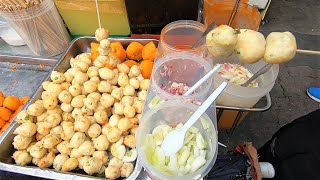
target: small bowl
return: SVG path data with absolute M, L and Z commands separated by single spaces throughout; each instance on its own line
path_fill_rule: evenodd
M 174 179 L 180 180 L 193 179 L 200 179 L 209 173 L 215 162 L 217 157 L 218 151 L 218 141 L 216 127 L 216 119 L 210 119 L 207 114 L 203 114 L 200 118 L 194 125 L 201 133 L 207 142 L 207 151 L 206 158 L 207 162 L 199 169 L 193 173 L 182 176 L 172 176 L 165 174 L 160 171 L 156 169 L 147 161 L 144 149 L 144 146 L 146 139 L 147 134 L 151 134 L 153 129 L 159 125 L 165 124 L 169 125 L 174 126 L 180 123 L 184 123 L 190 118 L 193 113 L 198 107 L 196 105 L 177 100 L 169 100 L 164 103 L 160 103 L 152 109 L 144 114 L 140 122 L 136 137 L 137 145 L 138 157 L 143 166 L 149 175 L 153 179 L 165 180 Z M 203 127 L 203 123 L 207 125 L 208 129 Z

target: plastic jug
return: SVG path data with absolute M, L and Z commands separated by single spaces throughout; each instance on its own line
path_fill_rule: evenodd
M 214 22 L 218 25 L 224 24 L 228 24 L 229 19 L 232 13 L 236 0 L 205 0 L 204 3 L 204 19 L 205 23 L 207 26 Z M 239 6 L 231 25 L 234 28 L 250 29 L 254 30 L 258 30 L 260 25 L 261 20 L 261 16 L 258 10 L 247 3 L 247 0 L 240 0 Z

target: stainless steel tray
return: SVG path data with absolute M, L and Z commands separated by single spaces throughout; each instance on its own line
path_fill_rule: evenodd
M 102 177 L 97 177 L 86 175 L 84 172 L 83 174 L 70 172 L 70 173 L 54 171 L 53 169 L 41 169 L 35 166 L 30 166 L 22 167 L 14 164 L 14 161 L 11 157 L 14 151 L 12 144 L 14 136 L 13 132 L 18 126 L 16 119 L 15 119 L 3 134 L 0 138 L 0 170 L 23 174 L 40 177 L 52 179 L 102 179 Z M 96 40 L 92 37 L 82 37 L 72 41 L 69 47 L 66 52 L 58 62 L 55 65 L 52 70 L 64 72 L 70 67 L 69 61 L 71 57 L 75 57 L 77 55 L 85 52 L 89 52 L 90 48 L 90 43 Z M 126 47 L 130 43 L 134 41 L 140 42 L 141 44 L 145 44 L 152 41 L 157 45 L 158 41 L 154 39 L 149 39 L 115 38 L 110 38 L 110 42 L 116 41 L 120 42 Z M 141 164 L 137 161 L 132 175 L 126 179 L 132 180 L 135 179 L 146 178 L 145 175 L 139 176 L 142 168 Z M 42 89 L 41 84 L 38 89 L 30 99 L 23 109 L 25 109 L 31 104 L 41 97 Z M 36 58 L 28 63 L 35 64 L 39 64 L 45 62 L 45 64 L 52 65 L 54 62 L 54 60 L 46 59 L 45 60 Z M 13 56 L 11 57 L 7 57 L 7 61 L 15 60 L 11 62 L 17 62 L 18 57 Z M 49 75 L 43 81 L 50 79 L 50 72 Z M 26 61 L 21 60 L 22 63 Z

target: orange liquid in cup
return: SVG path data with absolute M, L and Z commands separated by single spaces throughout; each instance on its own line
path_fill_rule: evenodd
M 174 48 L 182 50 L 187 49 L 191 49 L 192 47 L 188 45 L 178 45 L 174 47 Z

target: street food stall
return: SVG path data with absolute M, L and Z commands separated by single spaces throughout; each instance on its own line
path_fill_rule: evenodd
M 273 32 L 266 37 L 257 31 L 261 20 L 259 10 L 243 1 L 226 2 L 218 1 L 192 1 L 189 7 L 184 3 L 180 14 L 171 9 L 179 5 L 179 1 L 173 1 L 171 5 L 161 2 L 153 6 L 151 1 L 144 2 L 150 9 L 134 7 L 133 1 L 113 0 L 85 0 L 81 1 L 59 0 L 13 0 L 0 2 L 0 14 L 5 20 L 6 28 L 10 28 L 13 41 L 1 42 L 0 55 L 0 68 L 1 72 L 0 87 L 0 170 L 51 179 L 200 179 L 205 178 L 215 164 L 218 154 L 218 146 L 224 146 L 218 140 L 218 129 L 227 129 L 231 134 L 248 113 L 268 110 L 271 106 L 270 92 L 277 78 L 280 64 L 291 60 L 297 52 L 311 54 L 316 52 L 297 49 L 295 38 L 290 32 Z M 175 138 L 166 138 L 170 135 L 184 129 L 183 139 L 176 145 L 164 146 L 165 143 L 174 143 Z M 255 172 L 251 176 L 261 178 L 260 168 L 253 165 Z M 164 11 L 163 18 L 157 18 L 154 14 L 160 13 L 159 9 Z M 180 144 L 176 151 L 169 154 L 167 150 Z M 5 41 L 10 35 L 0 35 Z M 196 122 L 190 124 L 188 120 L 193 118 Z

